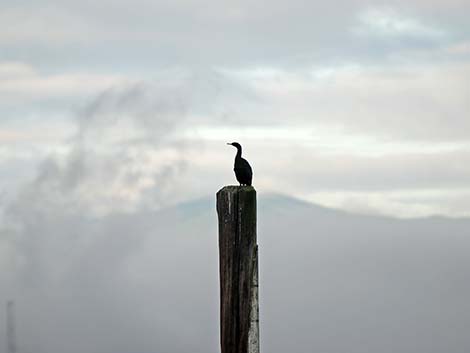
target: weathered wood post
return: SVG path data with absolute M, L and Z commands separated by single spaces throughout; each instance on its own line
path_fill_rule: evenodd
M 221 353 L 259 353 L 258 280 L 258 253 L 256 229 L 256 190 L 250 186 L 226 186 L 217 192 L 217 207 L 219 227 L 219 255 L 220 277 L 220 299 Z

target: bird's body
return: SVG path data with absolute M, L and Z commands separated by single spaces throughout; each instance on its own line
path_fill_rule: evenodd
M 252 169 L 250 165 L 247 160 L 241 157 L 242 153 L 242 146 L 238 143 L 234 142 L 229 144 L 237 148 L 237 153 L 235 159 L 234 166 L 234 170 L 237 181 L 242 185 L 246 185 L 251 186 L 252 184 L 252 175 L 253 177 Z
M 240 158 L 235 160 L 234 170 L 236 177 L 237 181 L 242 185 L 247 185 L 251 186 L 252 182 L 252 171 L 251 167 L 247 161 L 243 158 Z

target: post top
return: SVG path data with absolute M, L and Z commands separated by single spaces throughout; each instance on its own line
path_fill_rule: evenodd
M 217 192 L 217 194 L 222 193 L 228 193 L 247 192 L 256 192 L 255 188 L 252 186 L 245 186 L 231 185 L 227 185 L 229 186 L 225 186 Z

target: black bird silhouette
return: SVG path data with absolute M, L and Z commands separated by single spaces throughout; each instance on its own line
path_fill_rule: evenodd
M 226 144 L 231 145 L 237 148 L 237 153 L 235 158 L 234 169 L 237 181 L 242 185 L 246 185 L 251 186 L 252 184 L 252 169 L 248 161 L 241 157 L 242 153 L 242 148 L 240 144 L 236 142 L 231 143 Z

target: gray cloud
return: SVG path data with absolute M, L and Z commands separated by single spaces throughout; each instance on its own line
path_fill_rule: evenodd
M 188 350 L 188 343 L 168 340 L 169 335 L 175 335 L 175 331 L 166 331 L 163 320 L 169 320 L 168 304 L 161 302 L 155 307 L 161 318 L 145 312 L 146 308 L 138 305 L 133 309 L 131 304 L 136 298 L 131 289 L 133 281 L 139 281 L 139 273 L 128 273 L 129 265 L 142 250 L 143 239 L 156 229 L 148 226 L 146 218 L 153 210 L 174 201 L 178 179 L 185 168 L 187 146 L 173 135 L 186 119 L 188 107 L 209 111 L 215 100 L 211 84 L 204 83 L 193 76 L 170 76 L 153 83 L 139 83 L 117 87 L 105 92 L 79 113 L 76 132 L 70 140 L 66 152 L 50 156 L 41 163 L 35 179 L 19 190 L 16 199 L 5 203 L 0 226 L 1 282 L 1 299 L 16 298 L 18 303 L 22 335 L 29 338 L 20 345 L 24 351 L 71 351 L 92 350 L 104 352 L 130 349 L 145 350 L 149 347 L 158 347 L 164 351 L 184 352 Z M 104 330 L 101 335 L 107 339 L 96 338 L 87 343 L 82 339 L 99 328 Z M 140 341 L 132 344 L 125 332 L 140 329 L 135 335 Z M 149 328 L 155 325 L 161 328 L 157 335 L 149 335 Z M 48 322 L 42 325 L 30 318 L 31 314 Z M 62 338 L 55 340 L 48 339 L 53 331 Z M 122 296 L 115 296 L 116 290 L 128 288 Z M 127 219 L 129 213 L 137 216 L 136 223 Z M 172 260 L 162 251 L 161 259 Z M 150 289 L 154 291 L 165 290 L 166 286 Z M 201 101 L 202 96 L 211 97 L 208 101 Z M 90 326 L 85 323 L 88 316 L 92 322 Z M 196 332 L 187 336 L 197 339 Z M 140 292 L 144 299 L 150 293 Z
M 444 44 L 440 41 L 421 40 L 414 34 L 402 36 L 402 42 L 384 38 L 379 41 L 365 42 L 351 34 L 351 30 L 357 27 L 359 14 L 375 8 L 369 1 L 333 2 L 322 4 L 300 1 L 286 3 L 279 1 L 272 2 L 261 1 L 219 5 L 209 1 L 196 4 L 192 1 L 180 1 L 169 4 L 139 1 L 134 4 L 133 11 L 129 11 L 127 2 L 102 3 L 99 7 L 85 3 L 62 2 L 60 6 L 45 8 L 42 3 L 30 3 L 26 6 L 9 6 L 2 21 L 8 30 L 3 33 L 2 40 L 12 57 L 21 57 L 21 45 L 25 44 L 36 49 L 26 55 L 29 60 L 50 68 L 47 59 L 57 58 L 54 64 L 59 65 L 67 60 L 77 66 L 90 65 L 89 58 L 80 53 L 93 53 L 93 64 L 106 68 L 111 64 L 120 68 L 182 66 L 221 66 L 286 65 L 290 67 L 309 65 L 315 63 L 348 62 L 383 58 L 407 48 L 414 47 L 432 48 Z M 468 9 L 467 3 L 457 2 L 444 6 L 434 3 L 429 4 L 418 1 L 405 3 L 397 1 L 388 6 L 397 13 L 395 24 L 426 23 L 407 27 L 413 29 L 425 27 L 437 32 L 442 31 L 451 33 L 446 42 L 468 38 L 464 14 Z M 19 28 L 14 25 L 21 21 L 24 25 Z
M 196 118 L 201 122 L 217 119 L 224 120 L 224 116 L 231 111 L 235 96 L 245 94 L 242 87 L 214 72 L 204 71 L 204 75 L 179 71 L 172 71 L 160 76 L 153 81 L 128 83 L 113 87 L 105 91 L 79 112 L 76 124 L 76 131 L 62 151 L 50 156 L 42 162 L 34 182 L 21 192 L 23 201 L 42 209 L 45 203 L 68 209 L 84 209 L 102 212 L 119 207 L 130 209 L 144 205 L 157 207 L 174 200 L 179 178 L 187 163 L 189 147 L 181 134 L 181 129 Z M 190 147 L 193 152 L 201 149 L 204 145 L 200 142 Z
M 183 155 L 178 149 L 168 145 L 167 136 L 181 121 L 184 116 L 181 111 L 182 105 L 178 102 L 174 102 L 170 93 L 166 106 L 147 106 L 142 97 L 149 94 L 147 88 L 135 93 L 134 88 L 125 88 L 121 91 L 112 92 L 99 98 L 94 104 L 107 107 L 101 110 L 94 108 L 88 109 L 82 116 L 82 123 L 75 138 L 71 142 L 68 153 L 64 156 L 51 157 L 42 164 L 35 182 L 29 188 L 26 198 L 36 199 L 41 203 L 47 200 L 68 206 L 83 202 L 91 208 L 94 203 L 111 205 L 119 198 L 123 204 L 132 203 L 132 194 L 141 192 L 140 187 L 144 179 L 148 179 L 152 186 L 159 182 L 164 182 L 161 170 L 168 168 L 165 164 L 158 166 L 148 164 L 149 151 L 156 153 L 166 147 L 173 154 L 167 159 L 169 164 L 182 159 Z M 132 99 L 139 99 L 139 108 L 132 106 Z M 118 190 L 123 191 L 122 198 L 116 195 Z M 152 124 L 153 129 L 146 128 L 148 124 Z

